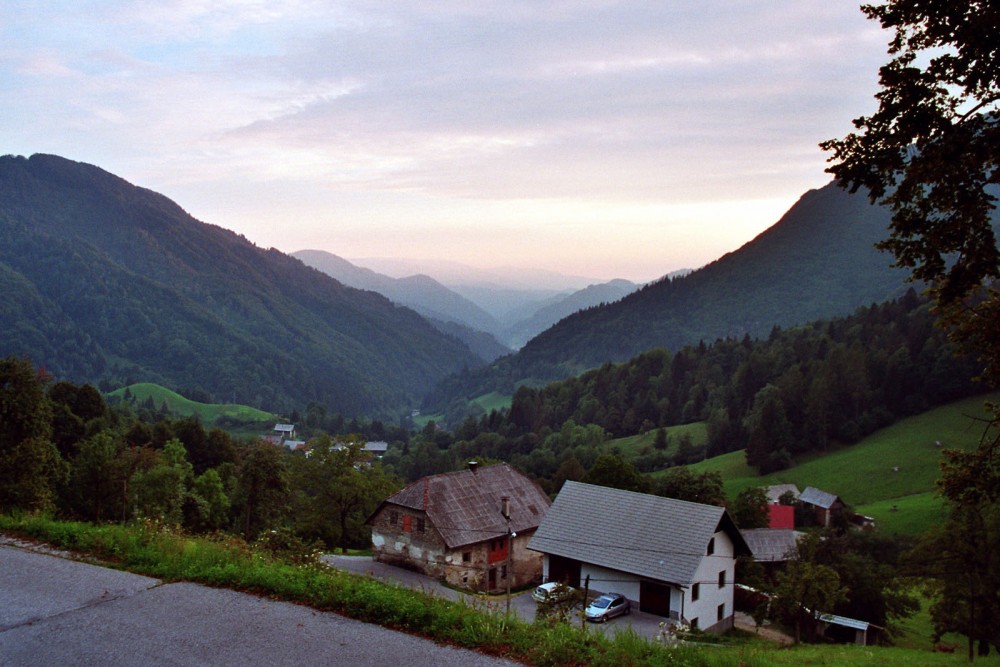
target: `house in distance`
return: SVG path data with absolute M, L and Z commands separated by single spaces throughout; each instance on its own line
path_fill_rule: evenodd
M 471 462 L 468 469 L 424 477 L 383 501 L 367 521 L 372 531 L 372 548 L 374 560 L 422 572 L 457 587 L 479 591 L 498 592 L 539 582 L 542 575 L 542 555 L 527 548 L 528 543 L 549 507 L 550 501 L 538 485 L 507 464 L 481 467 Z

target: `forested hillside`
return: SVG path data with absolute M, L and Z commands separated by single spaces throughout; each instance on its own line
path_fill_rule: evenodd
M 455 398 L 496 391 L 510 394 L 522 380 L 537 383 L 568 377 L 607 362 L 623 361 L 652 348 L 674 349 L 719 338 L 766 337 L 775 325 L 785 327 L 850 313 L 857 307 L 897 297 L 905 290 L 906 271 L 891 267 L 892 258 L 873 249 L 876 242 L 886 236 L 889 216 L 885 209 L 871 206 L 863 194 L 852 195 L 832 184 L 805 194 L 777 223 L 745 246 L 690 274 L 653 283 L 614 303 L 594 307 L 572 315 L 527 343 L 521 351 L 479 371 L 446 381 L 425 403 L 426 407 L 439 409 Z
M 465 457 L 490 457 L 509 461 L 538 479 L 552 479 L 565 461 L 574 456 L 586 468 L 593 462 L 594 450 L 579 449 L 581 441 L 600 443 L 606 437 L 623 437 L 677 424 L 708 421 L 707 456 L 746 448 L 748 463 L 763 473 L 787 467 L 795 456 L 853 442 L 884 426 L 937 405 L 986 390 L 972 381 L 979 369 L 974 360 L 957 358 L 943 331 L 936 327 L 928 304 L 910 290 L 900 300 L 858 309 L 856 314 L 785 330 L 775 328 L 766 340 L 729 338 L 676 351 L 652 350 L 621 364 L 606 364 L 583 375 L 539 388 L 522 387 L 515 393 L 510 410 L 468 419 L 455 430 L 456 437 L 466 441 Z M 650 471 L 689 461 L 680 460 L 663 446 L 637 461 L 640 470 Z M 583 437 L 565 436 L 580 429 L 588 432 Z
M 276 411 L 317 401 L 342 414 L 386 414 L 413 405 L 427 388 L 444 375 L 477 364 L 477 358 L 457 339 L 441 333 L 410 309 L 398 307 L 380 295 L 349 288 L 277 250 L 264 250 L 230 231 L 197 221 L 166 197 L 135 186 L 96 167 L 53 156 L 37 155 L 30 158 L 7 156 L 0 158 L 0 355 L 24 355 L 60 378 L 112 387 L 142 381 L 203 390 L 221 400 L 239 402 Z

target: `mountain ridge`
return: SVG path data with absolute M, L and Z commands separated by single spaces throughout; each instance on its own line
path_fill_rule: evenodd
M 437 378 L 481 363 L 458 339 L 441 333 L 411 309 L 399 307 L 378 294 L 352 289 L 274 249 L 261 249 L 236 233 L 194 219 L 168 197 L 132 184 L 95 166 L 41 153 L 30 157 L 0 157 L 0 285 L 7 296 L 0 298 L 0 354 L 28 354 L 34 362 L 74 381 L 107 382 L 146 378 L 174 387 L 194 386 L 259 407 L 286 409 L 317 401 L 346 414 L 394 412 L 414 403 Z

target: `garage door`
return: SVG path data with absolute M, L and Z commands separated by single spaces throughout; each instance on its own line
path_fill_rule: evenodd
M 554 581 L 561 582 L 573 587 L 580 587 L 581 567 L 580 561 L 559 556 L 549 555 L 549 568 L 548 577 L 550 581 Z
M 670 617 L 670 586 L 661 583 L 649 581 L 640 581 L 640 594 L 639 607 L 641 611 L 650 613 L 661 616 Z

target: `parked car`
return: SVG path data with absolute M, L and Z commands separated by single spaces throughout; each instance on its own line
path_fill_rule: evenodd
M 607 593 L 598 597 L 587 606 L 585 610 L 585 614 L 588 621 L 597 622 L 604 622 L 621 615 L 630 614 L 630 602 L 624 595 L 616 593 Z
M 560 582 L 549 582 L 539 585 L 532 593 L 532 598 L 540 603 L 547 604 L 553 604 L 572 599 L 577 593 L 576 589 Z

